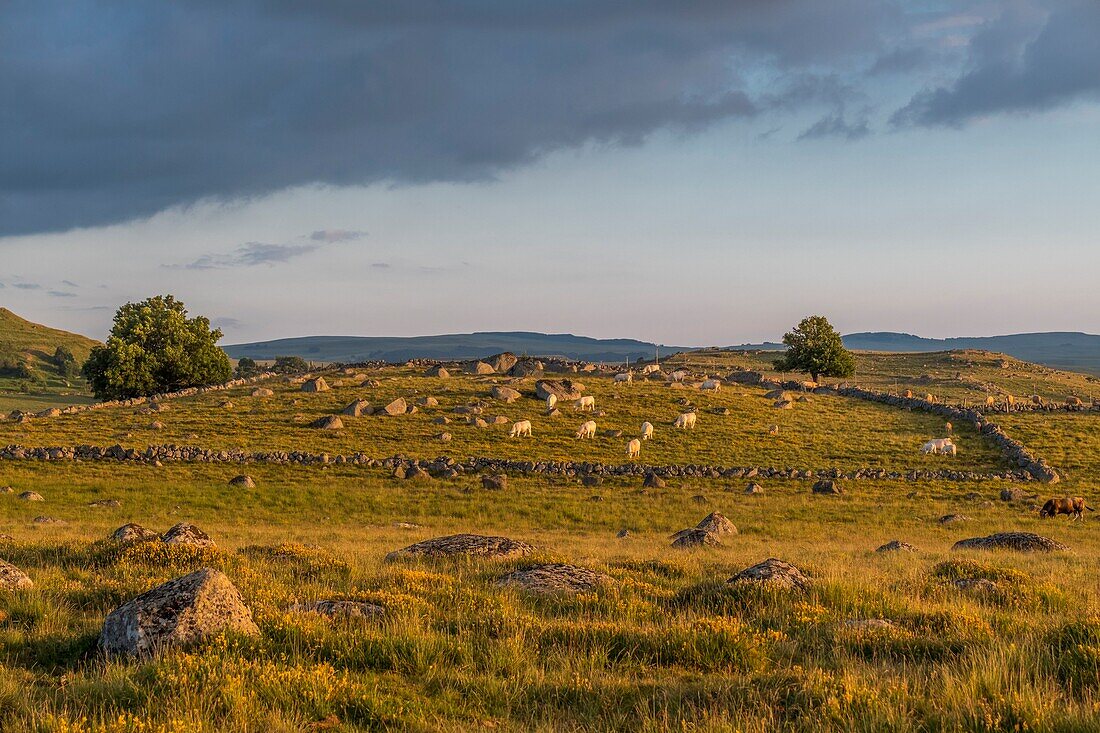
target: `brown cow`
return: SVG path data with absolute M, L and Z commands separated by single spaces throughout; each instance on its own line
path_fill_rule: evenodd
M 1073 520 L 1082 519 L 1082 513 L 1085 508 L 1091 511 L 1095 511 L 1092 507 L 1088 507 L 1082 497 L 1066 497 L 1062 498 L 1053 498 L 1048 500 L 1041 509 L 1039 513 L 1040 518 L 1054 517 L 1060 514 L 1072 515 Z

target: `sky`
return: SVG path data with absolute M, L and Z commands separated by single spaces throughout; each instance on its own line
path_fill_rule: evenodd
M 104 339 L 118 305 L 169 292 L 224 330 L 224 344 L 303 335 L 413 335 L 496 330 L 530 330 L 697 346 L 774 340 L 806 314 L 823 313 L 843 332 L 891 329 L 937 338 L 1054 330 L 1100 332 L 1100 4 L 1094 0 L 830 0 L 465 0 L 123 2 L 119 0 L 7 0 L 0 4 L 0 304 L 33 320 Z

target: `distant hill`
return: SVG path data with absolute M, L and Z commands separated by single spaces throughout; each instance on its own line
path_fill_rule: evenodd
M 1100 336 L 1076 332 L 1048 332 L 985 337 L 961 337 L 942 339 L 925 338 L 910 334 L 891 332 L 861 332 L 842 336 L 845 345 L 852 350 L 891 352 L 933 352 L 966 349 L 975 349 L 1006 354 L 1019 359 L 1061 369 L 1100 374 Z M 734 347 L 741 349 L 783 349 L 782 343 L 767 343 Z
M 656 344 L 629 339 L 598 339 L 565 334 L 547 334 L 532 332 L 480 332 L 476 333 L 413 337 L 312 336 L 224 346 L 224 350 L 233 358 L 273 359 L 277 356 L 298 356 L 308 360 L 328 362 L 350 362 L 380 360 L 399 362 L 414 358 L 449 360 L 464 360 L 480 358 L 507 351 L 522 355 L 549 357 L 557 356 L 580 360 L 612 362 L 633 361 L 640 357 L 652 358 L 657 348 Z M 687 348 L 661 346 L 661 354 L 665 355 Z
M 86 397 L 86 384 L 77 372 L 97 342 L 87 337 L 34 323 L 18 316 L 7 309 L 0 307 L 0 410 L 28 409 L 55 404 L 82 401 L 68 397 Z M 67 370 L 53 359 L 58 346 L 65 346 L 74 356 L 72 364 Z

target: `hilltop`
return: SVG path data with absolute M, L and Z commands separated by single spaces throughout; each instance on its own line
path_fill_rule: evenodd
M 87 358 L 96 341 L 81 335 L 31 322 L 0 306 L 0 410 L 39 408 L 56 404 L 68 404 L 87 400 L 87 392 L 84 380 L 78 375 L 79 367 Z M 64 346 L 73 354 L 75 367 L 67 369 L 55 361 L 54 356 L 58 346 Z
M 448 360 L 465 360 L 481 358 L 506 351 L 540 357 L 563 357 L 576 360 L 618 362 L 654 357 L 658 344 L 630 339 L 600 339 L 564 334 L 521 332 L 482 332 L 411 337 L 313 336 L 224 346 L 224 350 L 233 358 L 247 357 L 259 360 L 273 359 L 278 356 L 298 356 L 312 361 L 353 363 L 378 360 L 400 362 L 416 358 Z M 661 354 L 667 354 L 687 348 L 661 345 Z

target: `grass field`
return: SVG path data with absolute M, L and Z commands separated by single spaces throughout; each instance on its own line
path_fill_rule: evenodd
M 640 479 L 608 479 L 593 487 L 563 476 L 512 476 L 505 491 L 487 491 L 474 474 L 425 482 L 398 481 L 381 469 L 346 466 L 0 462 L 0 526 L 0 557 L 27 572 L 35 588 L 0 594 L 0 731 L 455 731 L 477 729 L 556 731 L 1091 731 L 1100 729 L 1100 589 L 1096 514 L 1081 522 L 1039 520 L 1032 506 L 1054 491 L 1089 495 L 1100 472 L 1100 416 L 1084 413 L 1000 415 L 1007 430 L 1069 474 L 1058 487 L 998 482 L 852 481 L 842 496 L 813 496 L 808 480 L 764 480 L 764 494 L 745 495 L 745 480 L 670 479 L 666 488 L 642 490 Z M 0 421 L 0 444 L 186 444 L 432 457 L 445 455 L 623 461 L 624 438 L 574 441 L 579 414 L 546 419 L 534 398 L 503 405 L 487 397 L 493 379 L 428 379 L 405 368 L 370 374 L 381 384 L 313 394 L 277 382 L 273 398 L 251 398 L 246 391 L 169 401 L 162 414 L 115 408 L 18 424 Z M 644 462 L 752 465 L 998 468 L 1001 460 L 978 436 L 963 431 L 956 460 L 918 456 L 919 441 L 943 429 L 935 417 L 821 394 L 789 411 L 776 411 L 758 388 L 729 387 L 715 396 L 648 383 L 614 387 L 608 378 L 581 376 L 602 411 L 598 426 L 632 431 L 646 418 L 659 430 L 643 451 Z M 102 657 L 95 643 L 106 613 L 148 588 L 202 566 L 222 569 L 239 588 L 261 631 L 256 638 L 221 637 L 200 646 L 130 661 Z M 536 546 L 536 555 L 522 559 L 384 563 L 385 554 L 416 541 L 458 532 L 504 535 Z M 568 562 L 606 572 L 613 582 L 594 592 L 544 597 L 495 584 L 501 574 L 542 561 Z M 217 551 L 153 544 L 119 547 L 103 538 L 130 520 L 161 532 L 179 521 L 195 522 L 218 542 Z M 344 431 L 313 430 L 304 424 L 361 396 L 372 403 L 437 396 L 441 406 L 403 417 L 345 417 Z M 951 552 L 955 540 L 1010 530 L 1039 532 L 1071 547 L 1063 553 Z M 806 593 L 726 584 L 731 575 L 770 556 L 795 563 L 813 579 Z M 716 548 L 672 549 L 669 536 L 713 511 L 723 512 L 740 530 Z M 363 599 L 386 609 L 380 619 L 335 621 L 289 609 L 296 601 Z M 533 419 L 535 438 L 509 441 L 506 425 L 483 430 L 463 423 L 452 407 L 475 399 L 489 403 L 485 415 Z M 670 428 L 682 397 L 700 408 L 700 426 L 689 435 Z M 875 547 L 894 539 L 910 542 L 917 552 L 876 554 Z M 1030 489 L 1034 500 L 1000 501 L 1005 487 Z M 244 470 L 256 479 L 256 488 L 230 487 L 227 480 Z M 991 591 L 957 588 L 959 578 L 991 580 Z M 42 504 L 17 500 L 24 489 L 42 493 Z M 444 429 L 455 436 L 449 444 L 431 437 Z M 948 513 L 967 518 L 942 525 Z M 89 506 L 109 498 L 119 506 Z
M 595 440 L 575 440 L 577 427 L 590 416 L 565 406 L 560 417 L 546 417 L 543 402 L 534 398 L 534 379 L 515 382 L 502 378 L 427 378 L 406 369 L 382 372 L 379 387 L 338 386 L 327 392 L 303 394 L 297 384 L 271 383 L 275 397 L 250 397 L 252 387 L 167 402 L 168 411 L 150 416 L 138 408 L 116 408 L 57 417 L 24 424 L 0 421 L 0 444 L 47 445 L 93 444 L 143 448 L 151 444 L 198 445 L 209 449 L 306 450 L 348 454 L 357 451 L 378 458 L 400 454 L 419 458 L 484 456 L 515 459 L 580 460 L 624 463 L 626 443 L 647 419 L 656 426 L 654 439 L 646 441 L 641 459 L 648 464 L 690 464 L 847 469 L 872 466 L 893 469 L 949 467 L 987 471 L 1003 467 L 1000 456 L 967 426 L 957 426 L 959 457 L 920 456 L 920 444 L 945 432 L 942 420 L 924 413 L 909 412 L 835 396 L 813 395 L 790 410 L 777 410 L 762 388 L 734 386 L 715 394 L 645 382 L 615 386 L 608 377 L 585 376 L 582 381 L 604 415 L 593 416 L 601 432 Z M 342 417 L 344 430 L 324 431 L 308 427 L 317 418 L 338 412 L 357 397 L 379 407 L 400 396 L 412 403 L 420 396 L 435 396 L 440 406 L 421 409 L 416 415 Z M 506 416 L 509 422 L 483 429 L 467 423 L 453 408 L 473 402 L 485 403 L 483 419 Z M 674 430 L 671 422 L 685 409 L 680 400 L 696 405 L 700 413 L 695 431 Z M 511 405 L 487 396 L 495 383 L 508 383 L 525 396 Z M 533 422 L 533 439 L 509 439 L 510 422 L 526 418 Z M 606 438 L 603 430 L 623 430 L 623 438 Z M 729 408 L 729 416 L 710 413 L 713 408 Z M 453 437 L 445 443 L 434 437 L 445 431 Z M 448 425 L 434 423 L 439 416 L 452 420 Z M 779 435 L 768 434 L 772 424 L 780 427 Z

